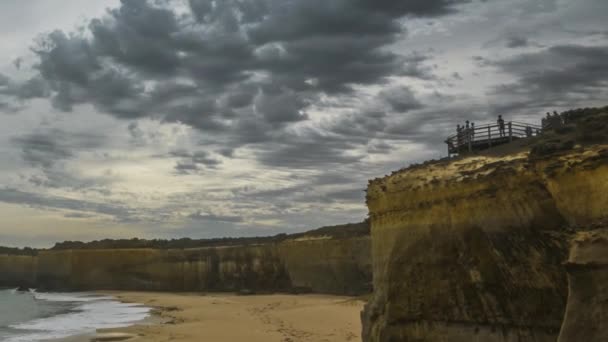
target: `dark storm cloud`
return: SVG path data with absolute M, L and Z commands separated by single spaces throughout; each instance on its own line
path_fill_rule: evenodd
M 45 80 L 38 76 L 30 79 L 24 82 L 16 82 L 7 76 L 0 73 L 0 95 L 8 96 L 16 98 L 20 100 L 27 100 L 49 96 L 49 89 Z
M 392 110 L 399 112 L 406 112 L 411 110 L 418 109 L 422 108 L 422 105 L 416 97 L 413 91 L 409 87 L 405 86 L 398 86 L 381 91 L 379 95 L 382 100 L 389 104 Z
M 354 154 L 353 151 L 364 149 L 372 153 L 388 153 L 392 148 L 388 145 L 377 144 L 367 147 L 371 140 L 377 137 L 385 137 L 388 130 L 388 120 L 391 115 L 401 116 L 412 111 L 423 109 L 424 107 L 410 88 L 406 86 L 395 86 L 382 91 L 364 108 L 341 116 L 336 120 L 325 124 L 320 131 L 312 129 L 300 131 L 296 134 L 273 135 L 273 144 L 265 148 L 258 156 L 261 163 L 275 167 L 298 168 L 304 169 L 325 166 L 349 164 L 358 162 L 365 157 L 360 154 Z M 407 139 L 403 135 L 400 139 Z
M 306 109 L 319 93 L 349 92 L 353 85 L 378 84 L 388 76 L 401 75 L 424 78 L 430 77 L 429 70 L 421 66 L 425 59 L 418 56 L 400 56 L 383 48 L 394 42 L 403 30 L 398 20 L 405 16 L 437 16 L 452 12 L 456 5 L 469 1 L 444 0 L 399 2 L 391 1 L 350 0 L 326 1 L 295 0 L 285 1 L 272 0 L 234 1 L 189 1 L 191 14 L 178 15 L 168 7 L 172 1 L 161 1 L 159 6 L 144 0 L 123 0 L 120 7 L 108 11 L 105 17 L 92 20 L 88 26 L 88 32 L 67 34 L 58 30 L 40 38 L 34 50 L 39 60 L 36 67 L 41 76 L 21 93 L 12 95 L 22 98 L 43 97 L 52 91 L 53 105 L 63 110 L 72 110 L 74 105 L 89 103 L 120 118 L 151 116 L 170 121 L 179 121 L 197 128 L 238 133 L 241 117 L 251 118 L 252 112 L 256 120 L 266 121 L 274 125 L 306 120 Z M 188 84 L 175 83 L 179 78 L 190 80 Z
M 301 111 L 306 107 L 305 101 L 300 98 L 297 93 L 293 92 L 279 91 L 274 92 L 274 93 L 262 92 L 255 97 L 254 104 L 256 111 L 263 115 L 267 122 L 272 123 L 280 123 L 300 121 L 306 119 L 306 114 Z
M 12 204 L 22 205 L 30 207 L 53 210 L 54 209 L 75 211 L 85 213 L 91 213 L 107 215 L 120 219 L 128 219 L 131 215 L 129 210 L 120 206 L 78 200 L 55 196 L 47 196 L 39 194 L 31 193 L 9 188 L 4 188 L 0 190 L 0 202 Z
M 526 47 L 530 45 L 530 43 L 528 39 L 524 37 L 518 36 L 511 36 L 507 38 L 506 46 L 509 48 L 515 48 Z
M 33 166 L 45 168 L 50 168 L 57 162 L 74 157 L 75 151 L 82 150 L 90 150 L 101 146 L 103 142 L 103 138 L 93 134 L 89 135 L 70 133 L 60 130 L 53 130 L 49 131 L 32 133 L 13 138 L 12 141 L 13 145 L 21 149 L 23 160 Z
M 513 110 L 528 107 L 561 106 L 574 106 L 579 101 L 584 101 L 604 99 L 608 89 L 608 46 L 558 45 L 538 52 L 522 54 L 508 59 L 490 62 L 502 71 L 515 77 L 515 82 L 501 85 L 494 89 L 494 95 L 512 100 L 496 105 L 499 110 Z
M 51 134 L 40 134 L 34 133 L 25 136 L 14 138 L 13 143 L 21 149 L 23 159 L 31 165 L 34 166 L 39 166 L 47 168 L 51 166 L 58 161 L 65 159 L 71 158 L 73 155 L 71 148 L 67 146 L 60 144 L 59 137 Z
M 76 157 L 79 152 L 92 151 L 103 146 L 105 139 L 102 135 L 70 133 L 57 129 L 32 133 L 16 137 L 11 140 L 12 145 L 21 150 L 21 157 L 28 165 L 34 167 L 38 173 L 28 176 L 27 181 L 34 185 L 55 188 L 83 189 L 103 185 L 110 180 L 103 177 L 91 178 L 85 178 L 77 175 L 65 169 L 65 162 Z
M 179 174 L 188 174 L 197 173 L 206 169 L 213 169 L 220 165 L 222 161 L 212 158 L 207 152 L 203 151 L 199 151 L 192 153 L 185 151 L 174 151 L 169 154 L 169 156 L 175 158 L 179 158 L 179 160 L 174 167 L 175 171 Z
M 364 156 L 351 154 L 347 152 L 353 150 L 360 145 L 357 138 L 348 139 L 330 135 L 326 135 L 313 131 L 308 131 L 298 135 L 286 135 L 273 144 L 265 146 L 263 150 L 257 153 L 259 162 L 269 166 L 299 169 L 312 169 L 320 167 L 329 167 L 333 165 L 337 165 L 350 164 L 361 160 Z

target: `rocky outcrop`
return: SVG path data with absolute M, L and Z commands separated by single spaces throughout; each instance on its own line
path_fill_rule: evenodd
M 608 228 L 578 233 L 573 241 L 568 262 L 569 294 L 565 316 L 558 342 L 597 341 L 608 341 Z
M 20 255 L 0 255 L 0 288 L 9 286 L 26 288 L 31 287 L 35 287 L 36 281 L 36 274 L 38 258 L 36 256 Z
M 22 256 L 0 255 L 0 286 L 27 286 L 55 290 L 144 290 L 167 291 L 231 291 L 260 292 L 289 291 L 343 294 L 360 294 L 371 292 L 371 256 L 369 235 L 349 238 L 335 238 L 330 236 L 302 237 L 274 243 L 263 243 L 254 245 L 228 246 L 182 249 L 99 249 L 53 250 L 39 251 L 37 256 Z
M 588 224 L 606 214 L 605 208 L 608 203 L 608 147 L 596 146 L 542 157 L 531 157 L 525 152 L 499 157 L 471 157 L 453 161 L 436 162 L 410 168 L 370 182 L 367 197 L 371 223 L 374 294 L 362 315 L 365 341 L 555 341 L 559 333 L 567 296 L 567 279 L 562 263 L 566 260 L 568 248 L 566 226 Z

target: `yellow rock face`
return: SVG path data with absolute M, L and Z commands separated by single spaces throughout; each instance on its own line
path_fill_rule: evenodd
M 608 214 L 608 146 L 597 146 L 543 159 L 532 159 L 525 153 L 502 157 L 472 157 L 460 160 L 417 166 L 371 182 L 368 188 L 367 198 L 371 222 L 374 295 L 362 315 L 365 341 L 556 341 L 567 298 L 566 274 L 561 264 L 567 257 L 567 226 L 588 224 Z
M 369 293 L 371 289 L 371 270 L 370 237 L 287 240 L 283 242 L 244 246 L 216 247 L 178 250 L 132 249 L 41 251 L 37 257 L 29 257 L 0 255 L 0 286 L 27 286 L 55 290 L 125 290 L 188 291 L 232 291 L 245 290 L 259 292 L 288 291 L 306 291 L 322 293 L 347 294 Z
M 603 228 L 577 234 L 573 240 L 568 263 L 569 293 L 565 316 L 558 342 L 593 341 L 608 341 L 608 228 Z

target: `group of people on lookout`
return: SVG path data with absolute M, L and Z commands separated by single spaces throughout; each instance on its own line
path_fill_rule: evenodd
M 467 120 L 464 125 L 459 125 L 461 124 L 456 125 L 456 133 L 457 131 L 456 137 L 458 145 L 459 146 L 466 144 L 475 140 L 475 123 Z M 507 136 L 505 128 L 505 121 L 502 117 L 502 115 L 499 115 L 496 121 L 498 128 L 498 135 L 501 137 L 505 137 Z
M 475 140 L 475 123 L 468 120 L 461 126 L 459 123 L 457 126 L 457 140 L 458 146 L 471 142 Z M 506 136 L 505 122 L 501 115 L 499 115 L 497 120 L 497 124 L 499 131 L 499 136 L 502 137 Z

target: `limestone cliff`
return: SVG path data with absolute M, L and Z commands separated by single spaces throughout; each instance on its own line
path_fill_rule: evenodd
M 371 292 L 371 250 L 369 236 L 340 237 L 322 236 L 312 237 L 302 236 L 281 241 L 258 244 L 181 249 L 87 249 L 38 251 L 37 256 L 0 255 L 0 286 L 27 286 L 55 290 L 100 290 L 215 291 L 236 291 L 243 290 L 259 292 L 288 291 L 299 291 L 340 294 L 360 294 Z
M 608 145 L 599 145 L 594 147 L 578 148 L 541 157 L 532 157 L 526 151 L 505 156 L 477 156 L 416 166 L 370 182 L 367 197 L 371 223 L 374 294 L 362 315 L 365 341 L 556 341 L 567 299 L 567 279 L 562 263 L 567 259 L 567 226 L 588 224 L 606 215 L 608 200 Z
M 587 232 L 579 232 L 574 239 L 568 262 L 569 294 L 565 317 L 558 342 L 595 341 L 608 341 L 608 227 Z

